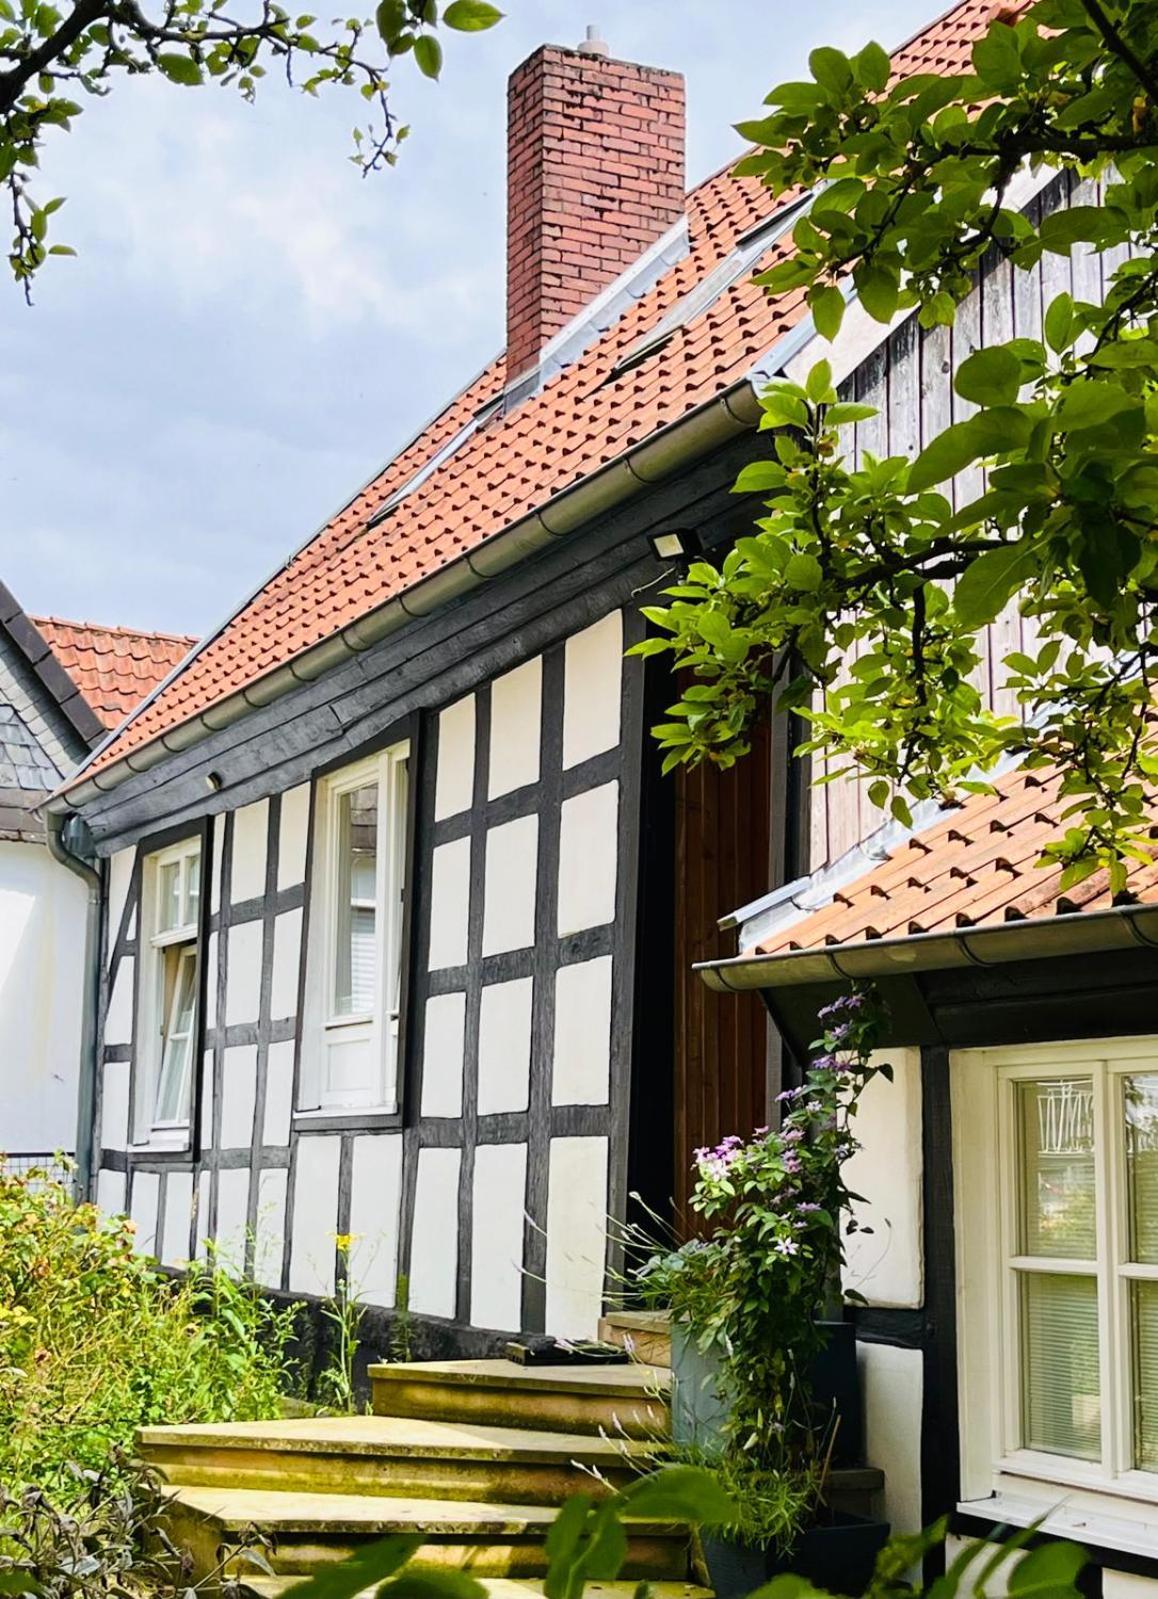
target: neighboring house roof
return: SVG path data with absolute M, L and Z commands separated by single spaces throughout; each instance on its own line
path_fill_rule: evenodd
M 125 627 L 66 621 L 56 617 L 33 617 L 32 622 L 106 728 L 115 728 L 187 655 L 198 640 L 190 636 L 165 633 L 147 633 Z
M 0 629 L 22 663 L 25 676 L 37 685 L 36 692 L 63 720 L 73 744 L 74 759 L 97 740 L 104 730 L 104 725 L 88 703 L 79 685 L 68 673 L 37 626 L 28 616 L 7 587 L 0 582 Z
M 0 703 L 0 791 L 17 791 L 21 794 L 42 797 L 56 785 L 61 775 L 15 708 L 5 703 Z
M 756 180 L 735 180 L 727 170 L 708 178 L 688 195 L 688 251 L 570 364 L 522 402 L 475 425 L 479 412 L 501 400 L 506 379 L 504 360 L 497 359 L 266 583 L 86 765 L 85 779 L 164 739 L 180 747 L 180 728 L 221 702 L 252 689 L 254 705 L 273 695 L 260 682 L 311 649 L 465 557 L 650 438 L 750 378 L 786 333 L 807 323 L 807 308 L 800 290 L 772 299 L 751 281 L 755 257 L 713 296 L 698 295 L 666 343 L 644 359 L 628 363 L 624 358 L 738 250 L 750 230 L 791 204 L 791 196 L 776 202 Z M 968 67 L 970 49 L 996 10 L 992 0 L 964 0 L 893 55 L 899 74 L 958 72 Z M 765 263 L 791 247 L 785 238 L 758 259 Z M 392 497 L 409 488 L 388 515 L 370 525 Z
M 839 862 L 747 909 L 746 927 L 760 930 L 738 958 L 703 965 L 711 985 L 720 988 L 780 987 L 820 981 L 972 964 L 1134 944 L 1158 947 L 1158 861 L 1133 867 L 1127 893 L 1112 897 L 1104 869 L 1062 892 L 1060 866 L 1039 864 L 1044 846 L 1064 834 L 1071 798 L 1061 798 L 1057 773 L 1018 769 L 998 779 L 991 794 L 975 794 L 959 805 L 940 808 L 937 821 L 896 841 L 872 869 L 849 872 Z M 848 858 L 861 866 L 873 848 L 871 839 Z

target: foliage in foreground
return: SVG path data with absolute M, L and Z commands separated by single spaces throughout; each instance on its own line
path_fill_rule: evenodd
M 888 54 L 872 43 L 851 59 L 834 48 L 813 51 L 810 80 L 782 84 L 768 95 L 769 114 L 739 129 L 758 148 L 738 166 L 783 199 L 812 195 L 783 257 L 760 277 L 771 294 L 804 291 L 819 335 L 834 340 L 845 316 L 845 287 L 878 323 L 914 306 L 925 329 L 952 322 L 984 259 L 1004 255 L 1019 272 L 1079 252 L 1099 254 L 1108 289 L 1102 304 L 1055 294 L 1038 322 L 969 356 L 956 374 L 956 421 L 925 443 L 919 456 L 846 463 L 850 427 L 875 413 L 840 399 L 822 362 L 803 385 L 780 381 L 767 393 L 763 426 L 776 432 L 773 459 L 747 467 L 736 487 L 765 496 L 768 513 L 718 568 L 701 560 L 649 615 L 667 636 L 641 645 L 690 670 L 668 721 L 655 729 L 670 763 L 708 759 L 726 766 L 748 750 L 748 728 L 768 698 L 812 721 L 806 749 L 867 778 L 872 801 L 907 823 L 911 798 L 953 796 L 1011 753 L 1063 772 L 1068 826 L 1048 850 L 1067 887 L 1107 865 L 1115 892 L 1125 887 L 1129 862 L 1151 858 L 1147 788 L 1158 776 L 1158 721 L 1151 712 L 1158 644 L 1158 8 L 1151 0 L 1040 0 L 1003 9 L 973 49 L 970 72 L 892 79 Z M 1020 712 L 1005 720 L 984 710 L 976 685 L 981 631 L 1014 598 L 1039 631 L 1039 646 L 1004 663 Z M 1104 202 L 1026 213 L 1026 178 L 1064 169 L 1104 184 Z
M 273 1418 L 278 1414 L 292 1313 L 273 1311 L 255 1291 L 213 1263 L 194 1263 L 183 1279 L 174 1282 L 134 1250 L 131 1221 L 102 1216 L 93 1205 L 74 1206 L 64 1187 L 39 1175 L 7 1173 L 0 1157 L 0 1484 L 12 1491 L 30 1485 L 55 1491 L 74 1482 L 74 1467 L 103 1471 L 114 1449 L 129 1449 L 136 1427 L 151 1423 Z
M 365 174 L 393 161 L 407 128 L 397 125 L 388 102 L 390 62 L 411 53 L 424 76 L 438 78 L 443 61 L 437 26 L 468 33 L 489 29 L 502 15 L 488 0 L 451 0 L 440 16 L 438 0 L 379 0 L 373 19 L 356 15 L 325 20 L 308 14 L 296 15 L 274 0 L 233 6 L 230 0 L 157 0 L 151 7 L 134 0 L 74 0 L 66 11 L 49 0 L 0 0 L 0 180 L 6 193 L 13 229 L 9 261 L 17 281 L 27 285 L 50 254 L 74 254 L 68 246 L 46 243 L 51 218 L 63 200 L 36 198 L 32 189 L 45 135 L 52 129 L 67 131 L 83 108 L 74 96 L 106 96 L 122 75 L 158 74 L 176 86 L 193 87 L 212 81 L 234 88 L 250 101 L 270 65 L 310 95 L 332 84 L 357 89 L 380 121 L 355 133 L 355 161 Z

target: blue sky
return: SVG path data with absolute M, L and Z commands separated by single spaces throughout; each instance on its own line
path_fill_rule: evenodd
M 251 107 L 212 87 L 191 91 L 160 81 L 123 81 L 44 149 L 45 194 L 68 195 L 54 235 L 80 252 L 47 267 L 30 310 L 11 283 L 0 278 L 0 575 L 29 611 L 194 633 L 207 631 L 337 507 L 502 344 L 506 75 L 541 42 L 575 44 L 595 21 L 616 55 L 683 71 L 688 81 L 688 181 L 699 180 L 739 150 L 731 123 L 754 113 L 771 84 L 797 75 L 818 42 L 854 49 L 871 36 L 892 48 L 942 8 L 933 0 L 820 0 L 629 0 L 506 0 L 507 19 L 489 35 L 449 38 L 442 82 L 430 86 L 405 62 L 394 75 L 394 109 L 413 127 L 397 168 L 364 181 L 347 159 L 362 100 L 346 92 L 311 101 L 271 81 Z

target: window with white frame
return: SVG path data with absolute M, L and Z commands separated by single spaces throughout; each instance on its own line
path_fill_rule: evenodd
M 145 857 L 142 869 L 140 1028 L 135 1125 L 136 1142 L 185 1144 L 189 1127 L 198 994 L 201 873 L 201 843 L 194 837 Z
M 1077 1494 L 1115 1496 L 1115 1515 L 1130 1517 L 1130 1501 L 1158 1501 L 1158 1039 L 964 1052 L 953 1057 L 954 1152 L 961 1317 L 959 1331 L 964 1499 L 973 1507 L 988 1495 L 1035 1497 L 1049 1505 Z
M 409 744 L 401 743 L 319 780 L 317 788 L 314 853 L 299 1110 L 321 1113 L 368 1109 L 391 1112 L 398 1108 L 398 1064 L 405 892 Z

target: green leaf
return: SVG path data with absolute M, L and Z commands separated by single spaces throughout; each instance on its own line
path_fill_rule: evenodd
M 857 82 L 865 89 L 871 92 L 879 93 L 887 87 L 891 71 L 891 64 L 889 54 L 879 43 L 872 41 L 863 48 L 852 60 L 852 69 Z
M 439 42 L 433 35 L 423 34 L 417 38 L 414 48 L 415 60 L 421 71 L 428 79 L 437 80 L 440 74 L 443 60 L 442 48 Z
M 961 623 L 972 629 L 986 625 L 999 615 L 1017 588 L 1030 563 L 1030 554 L 1023 542 L 988 551 L 978 556 L 958 579 L 954 593 L 954 609 Z
M 791 557 L 785 566 L 784 575 L 785 582 L 792 588 L 801 592 L 815 592 L 821 587 L 823 580 L 823 569 L 815 556 L 805 552 L 798 552 Z
M 388 46 L 402 33 L 408 22 L 408 13 L 404 0 L 380 0 L 375 13 L 376 24 L 379 34 Z
M 637 1481 L 624 1490 L 622 1496 L 626 1513 L 631 1517 L 650 1520 L 686 1522 L 694 1525 L 727 1526 L 735 1524 L 739 1518 L 739 1508 L 723 1488 L 713 1472 L 689 1465 L 672 1465 Z
M 299 1586 L 301 1599 L 352 1599 L 365 1588 L 392 1576 L 406 1564 L 423 1541 L 421 1534 L 407 1534 L 387 1537 L 357 1550 L 346 1559 L 325 1566 Z
M 784 481 L 784 469 L 778 462 L 758 461 L 745 466 L 740 472 L 732 489 L 733 493 L 761 492 L 782 485 Z
M 854 271 L 854 282 L 857 293 L 864 308 L 877 322 L 888 323 L 896 313 L 899 296 L 899 274 L 875 264 L 861 264 Z
M 846 56 L 839 50 L 833 47 L 822 46 L 813 50 L 809 57 L 809 66 L 815 80 L 832 98 L 841 99 L 854 82 L 851 64 Z
M 202 82 L 202 72 L 197 62 L 187 55 L 171 53 L 157 55 L 156 64 L 160 71 L 173 82 L 187 86 L 199 86 Z
M 1073 385 L 1066 390 L 1055 414 L 1056 427 L 1068 431 L 1075 431 L 1100 425 L 1137 403 L 1135 399 L 1113 384 L 1088 381 Z
M 407 1572 L 379 1587 L 375 1599 L 486 1599 L 487 1591 L 483 1584 L 463 1570 L 444 1568 L 440 1569 L 417 1569 Z
M 444 14 L 443 20 L 446 26 L 454 30 L 466 32 L 484 31 L 496 25 L 502 18 L 504 14 L 485 0 L 451 0 Z
M 1026 413 L 1014 407 L 997 407 L 944 429 L 914 461 L 908 475 L 908 491 L 915 493 L 951 478 L 976 460 L 1025 445 L 1032 430 L 1031 420 Z
M 1046 341 L 1052 351 L 1060 354 L 1069 347 L 1074 317 L 1073 299 L 1068 293 L 1063 292 L 1056 296 L 1046 311 L 1044 319 L 1044 332 Z
M 832 342 L 840 331 L 845 311 L 845 298 L 840 289 L 832 285 L 817 285 L 809 292 L 809 302 L 816 330 L 822 338 Z
M 805 388 L 808 399 L 815 404 L 823 403 L 832 392 L 832 373 L 831 364 L 823 359 L 813 365 L 806 377 Z
M 837 427 L 874 418 L 878 413 L 877 408 L 857 402 L 839 402 L 828 407 L 825 414 L 826 422 L 831 426 Z
M 1013 352 L 1000 345 L 977 350 L 961 364 L 954 381 L 956 392 L 964 398 L 982 405 L 1010 404 L 1016 400 L 1021 384 L 1021 362 Z

